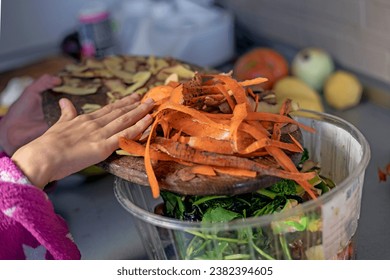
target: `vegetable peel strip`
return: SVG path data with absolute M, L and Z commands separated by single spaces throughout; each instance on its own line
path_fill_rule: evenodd
M 157 117 L 152 125 L 151 131 L 148 138 L 145 149 L 144 162 L 146 171 L 150 185 L 153 197 L 158 198 L 160 194 L 159 185 L 158 181 L 153 170 L 153 168 L 150 155 L 150 145 L 153 133 L 158 125 L 159 117 Z

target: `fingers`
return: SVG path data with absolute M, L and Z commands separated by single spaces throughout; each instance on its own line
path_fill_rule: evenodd
M 120 110 L 113 112 L 113 114 L 104 117 L 107 124 L 104 129 L 107 136 L 107 138 L 135 124 L 147 114 L 154 106 L 154 102 L 152 99 L 148 99 L 143 103 L 138 106 L 132 110 L 127 112 L 123 114 L 123 111 Z M 116 118 L 111 119 L 114 113 L 117 115 Z M 103 121 L 103 117 L 99 119 Z
M 126 106 L 115 108 L 114 108 L 109 112 L 105 115 L 102 116 L 95 119 L 96 122 L 102 126 L 104 126 L 109 123 L 115 120 L 129 112 L 135 109 L 139 106 L 140 106 L 140 102 L 138 101 L 134 103 Z
M 148 114 L 139 120 L 133 125 L 119 132 L 112 136 L 107 139 L 107 143 L 111 150 L 113 151 L 119 148 L 119 137 L 125 137 L 129 139 L 133 139 L 143 132 L 152 124 L 153 120 L 152 115 Z
M 122 131 L 117 134 L 118 137 L 125 137 L 129 139 L 133 139 L 143 132 L 151 125 L 153 121 L 153 117 L 149 114 L 146 115 L 146 116 L 141 119 L 136 123 L 132 126 Z
M 44 91 L 49 89 L 60 84 L 61 84 L 61 79 L 58 77 L 46 74 L 39 78 L 34 82 L 26 88 L 25 92 L 29 94 L 40 94 Z
M 61 109 L 61 114 L 60 118 L 56 124 L 52 126 L 52 133 L 54 129 L 60 134 L 68 133 L 72 131 L 72 137 L 67 138 L 70 142 L 83 140 L 78 142 L 81 146 L 91 142 L 99 144 L 100 151 L 104 151 L 104 156 L 108 155 L 118 148 L 119 136 L 124 136 L 130 138 L 134 138 L 145 130 L 152 122 L 152 116 L 148 114 L 153 108 L 155 104 L 152 99 L 148 100 L 141 104 L 133 101 L 137 100 L 133 98 L 127 98 L 127 100 L 121 100 L 116 104 L 111 104 L 107 107 L 113 109 L 109 114 L 99 116 L 107 110 L 101 110 L 97 114 L 92 113 L 78 116 L 75 108 L 69 99 L 62 98 L 59 102 Z
M 65 98 L 61 98 L 59 102 L 59 103 L 61 110 L 61 115 L 58 121 L 59 122 L 71 120 L 77 116 L 77 112 L 74 106 L 70 100 Z
M 105 106 L 99 110 L 95 111 L 89 115 L 94 118 L 98 118 L 104 116 L 105 116 L 116 109 L 124 107 L 130 105 L 134 104 L 140 100 L 140 95 L 138 94 L 132 94 L 129 96 L 127 96 L 115 102 Z

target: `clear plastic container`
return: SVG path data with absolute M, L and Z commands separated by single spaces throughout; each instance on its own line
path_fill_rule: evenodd
M 304 147 L 308 149 L 310 158 L 320 163 L 322 174 L 332 179 L 337 186 L 317 199 L 300 204 L 285 212 L 240 220 L 235 220 L 227 223 L 209 224 L 182 221 L 155 214 L 155 208 L 162 202 L 152 198 L 149 188 L 117 178 L 114 189 L 117 198 L 123 207 L 135 217 L 140 236 L 150 259 L 195 259 L 204 258 L 227 259 L 356 259 L 354 241 L 358 224 L 365 171 L 370 159 L 370 147 L 364 136 L 351 124 L 337 117 L 331 115 L 306 111 L 302 116 L 294 116 L 297 120 L 316 129 L 316 134 L 303 131 L 304 139 Z

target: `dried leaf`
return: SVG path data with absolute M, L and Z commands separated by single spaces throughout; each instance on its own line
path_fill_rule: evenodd
M 84 72 L 70 72 L 70 74 L 72 77 L 85 78 L 93 78 L 95 77 L 95 73 L 92 71 L 86 71 Z
M 139 72 L 134 75 L 133 74 L 133 78 L 134 84 L 125 89 L 126 90 L 122 92 L 122 95 L 125 96 L 133 93 L 138 89 L 144 85 L 150 78 L 151 76 L 151 72 L 147 71 L 142 71 L 144 72 Z
M 104 80 L 104 85 L 110 90 L 108 91 L 115 92 L 123 92 L 126 88 L 126 86 L 121 80 L 115 79 Z
M 179 77 L 177 73 L 173 73 L 169 75 L 165 80 L 164 84 L 167 85 L 172 81 L 174 82 L 178 82 L 179 81 Z
M 178 64 L 178 65 L 173 66 L 171 67 L 165 68 L 162 70 L 161 71 L 169 74 L 176 73 L 180 78 L 187 79 L 193 78 L 195 74 L 196 73 L 182 65 Z
M 82 109 L 84 113 L 90 113 L 95 111 L 101 108 L 102 108 L 102 106 L 98 104 L 87 103 L 85 104 L 80 108 Z
M 88 70 L 88 67 L 84 65 L 70 64 L 65 66 L 65 70 L 72 73 L 78 72 L 82 72 Z
M 152 74 L 156 74 L 157 73 L 162 69 L 169 66 L 169 64 L 163 59 L 157 59 L 153 56 L 150 56 L 147 60 L 148 69 Z
M 96 93 L 99 87 L 88 87 L 90 88 L 84 87 L 74 87 L 66 85 L 62 85 L 64 86 L 54 87 L 52 90 L 56 92 L 60 92 L 69 94 L 74 95 L 87 95 Z
M 100 61 L 98 61 L 95 59 L 87 59 L 85 63 L 86 66 L 90 69 L 103 69 L 105 68 L 104 64 Z
M 115 76 L 121 79 L 122 79 L 122 81 L 129 84 L 134 82 L 134 76 L 136 76 L 132 73 L 131 73 L 117 69 L 113 68 L 108 68 L 111 66 L 107 67 L 110 72 Z
M 126 62 L 125 60 L 124 66 L 124 70 L 128 72 L 136 72 L 137 70 L 137 61 L 133 60 L 127 60 Z
M 112 92 L 108 91 L 106 94 L 108 98 L 108 103 L 113 103 L 118 100 L 122 98 L 122 97 L 121 93 L 117 92 Z
M 93 72 L 95 77 L 108 78 L 113 78 L 114 76 L 111 72 L 106 69 L 94 69 Z

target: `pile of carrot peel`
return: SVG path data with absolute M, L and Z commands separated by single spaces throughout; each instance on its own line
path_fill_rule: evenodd
M 286 101 L 281 108 L 279 114 L 256 111 L 258 99 L 250 87 L 265 82 L 266 78 L 259 78 L 243 81 L 237 81 L 228 74 L 204 74 L 196 73 L 193 79 L 182 83 L 174 82 L 152 88 L 144 95 L 143 99 L 152 98 L 155 102 L 155 107 L 152 115 L 154 120 L 151 126 L 144 134 L 133 140 L 122 137 L 119 141 L 119 147 L 132 155 L 143 156 L 145 167 L 152 193 L 154 198 L 159 197 L 160 193 L 159 183 L 152 167 L 160 161 L 170 161 L 179 163 L 183 165 L 194 174 L 213 176 L 224 174 L 248 178 L 267 175 L 293 180 L 303 187 L 310 197 L 315 199 L 316 195 L 312 185 L 309 181 L 318 175 L 314 172 L 301 173 L 288 154 L 302 152 L 304 147 L 289 133 L 290 141 L 281 141 L 283 127 L 290 124 L 314 133 L 312 128 L 299 123 L 288 116 L 290 109 L 290 102 Z

